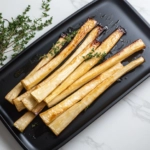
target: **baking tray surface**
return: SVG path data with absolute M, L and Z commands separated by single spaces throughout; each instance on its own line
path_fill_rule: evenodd
M 44 35 L 32 44 L 18 56 L 0 70 L 0 113 L 1 119 L 8 129 L 24 149 L 35 150 L 44 150 L 57 149 L 67 142 L 81 131 L 96 119 L 128 93 L 139 84 L 149 76 L 150 64 L 150 58 L 149 60 L 150 52 L 150 28 L 148 24 L 134 9 L 127 1 L 119 0 L 98 0 L 90 3 L 66 19 Z M 103 35 L 100 40 L 102 41 L 104 39 L 118 27 L 121 26 L 126 30 L 127 34 L 122 37 L 122 38 L 112 50 L 111 55 L 117 52 L 124 47 L 128 45 L 139 38 L 143 40 L 146 45 L 145 49 L 139 53 L 136 54 L 136 57 L 142 55 L 145 59 L 144 64 L 139 67 L 121 78 L 121 82 L 117 82 L 97 99 L 92 105 L 78 116 L 58 137 L 53 134 L 44 124 L 40 118 L 36 117 L 23 133 L 21 133 L 13 126 L 13 122 L 15 121 L 25 113 L 25 111 L 18 113 L 16 109 L 4 99 L 5 95 L 22 79 L 30 72 L 39 61 L 39 57 L 47 52 L 54 42 L 55 43 L 62 32 L 66 32 L 71 26 L 76 29 L 80 27 L 89 17 L 93 17 L 103 26 L 108 26 L 108 30 Z M 33 127 L 32 124 L 35 124 L 36 122 L 37 126 Z

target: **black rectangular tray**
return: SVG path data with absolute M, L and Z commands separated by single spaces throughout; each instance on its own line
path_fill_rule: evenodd
M 128 93 L 150 75 L 150 36 L 150 29 L 149 25 L 133 8 L 127 1 L 119 0 L 98 0 L 90 3 L 81 9 L 59 24 L 24 50 L 24 51 L 0 70 L 0 115 L 1 119 L 5 125 L 16 139 L 21 145 L 24 149 L 35 150 L 48 150 L 57 149 L 67 142 L 81 131 L 96 119 Z M 15 121 L 25 113 L 25 111 L 18 113 L 14 107 L 8 102 L 4 98 L 7 93 L 23 78 L 27 75 L 38 62 L 39 56 L 47 52 L 54 42 L 57 40 L 61 33 L 67 31 L 68 27 L 78 28 L 86 21 L 88 17 L 94 17 L 100 24 L 104 26 L 108 25 L 108 30 L 105 34 L 101 39 L 101 41 L 107 37 L 111 33 L 119 26 L 123 26 L 128 33 L 119 41 L 110 54 L 111 55 L 115 53 L 121 49 L 137 39 L 141 38 L 145 42 L 146 46 L 145 50 L 131 57 L 133 58 L 142 55 L 145 59 L 145 63 L 133 71 L 121 78 L 121 82 L 117 82 L 102 95 L 85 111 L 80 114 L 61 134 L 57 137 L 46 127 L 39 117 L 36 117 L 35 119 L 27 128 L 22 134 L 13 126 L 13 122 Z M 33 128 L 32 124 L 36 124 L 38 125 Z

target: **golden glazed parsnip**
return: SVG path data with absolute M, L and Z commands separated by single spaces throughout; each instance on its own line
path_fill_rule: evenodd
M 66 78 L 66 80 L 51 93 L 45 100 L 45 101 L 47 104 L 63 91 L 70 85 L 83 75 L 90 70 L 93 66 L 99 62 L 101 58 L 103 58 L 108 52 L 109 54 L 109 52 L 123 35 L 125 33 L 124 29 L 122 29 L 121 27 L 119 28 L 115 31 L 104 41 L 102 43 L 95 51 L 94 53 L 97 53 L 101 55 L 98 57 L 93 58 L 82 63 L 71 75 Z
M 141 39 L 137 40 L 122 50 L 118 53 L 113 56 L 101 64 L 96 67 L 92 69 L 84 75 L 77 80 L 71 85 L 67 88 L 55 98 L 48 104 L 49 107 L 52 106 L 60 101 L 66 97 L 79 88 L 94 78 L 98 75 L 102 73 L 117 63 L 118 63 L 125 59 L 136 52 L 141 50 L 145 48 L 145 45 Z
M 32 111 L 33 112 L 29 111 L 27 112 L 16 121 L 15 121 L 14 125 L 19 131 L 23 132 L 26 128 L 34 119 L 42 110 L 46 105 L 46 103 L 44 102 L 42 102 L 36 106 Z
M 34 121 L 32 120 L 37 116 L 31 112 L 26 112 L 25 114 L 14 123 L 14 126 L 21 132 L 23 132 L 27 126 L 32 122 L 30 121 Z
M 124 67 L 123 66 L 121 63 L 118 63 L 118 64 L 114 66 L 105 72 L 89 82 L 90 83 L 85 84 L 82 88 L 78 89 L 77 91 L 61 102 L 53 107 L 49 109 L 44 112 L 41 113 L 40 116 L 45 123 L 46 124 L 48 125 L 49 124 L 54 120 L 61 114 L 66 111 L 66 110 L 72 106 L 84 97 L 99 84 L 104 80 L 110 76 L 110 74 L 112 74 L 116 72 L 118 70 Z
M 71 57 L 68 58 L 66 62 L 51 75 L 35 87 L 36 88 L 37 88 L 43 85 L 48 82 L 60 72 L 64 69 L 64 67 L 72 61 L 86 46 L 96 39 L 99 34 L 103 31 L 103 28 L 100 26 L 98 26 L 94 28 L 89 34 L 83 42 L 71 56 Z M 21 100 L 22 99 L 19 99 L 19 103 L 20 105 L 23 101 L 24 106 L 25 104 L 24 109 L 25 107 L 29 110 L 32 110 L 38 103 L 37 101 L 33 99 L 33 98 L 30 94 L 32 91 L 32 89 L 27 92 L 29 94 Z
M 11 104 L 15 104 L 13 102 L 13 98 L 14 100 L 21 92 L 23 88 L 22 84 L 21 83 L 20 81 L 9 93 L 5 96 L 6 101 L 7 99 Z
M 58 55 L 48 63 L 37 71 L 37 72 L 27 78 L 26 78 L 21 81 L 24 87 L 28 90 L 30 89 L 37 84 L 42 80 L 49 74 L 69 55 L 77 46 L 83 39 L 95 26 L 97 22 L 96 20 L 92 19 L 88 19 L 81 27 L 78 31 L 76 35 L 73 39 L 64 50 L 61 51 L 59 55 Z
M 68 64 L 65 67 L 61 72 L 54 77 L 48 82 L 46 83 L 42 86 L 38 88 L 32 92 L 31 93 L 32 96 L 39 102 L 40 102 L 46 98 L 50 92 L 51 93 L 62 81 L 63 83 L 63 79 L 64 81 L 66 77 L 67 79 L 67 76 L 71 73 L 84 61 L 83 56 L 87 54 L 93 49 L 95 50 L 100 44 L 98 41 L 94 41 L 91 43 L 81 52 Z
M 26 92 L 13 100 L 13 102 L 16 108 L 19 112 L 23 110 L 24 108 L 25 110 L 25 107 L 23 103 L 22 104 L 22 99 L 23 99 L 29 95 L 30 94 L 28 90 L 27 92 Z
M 107 89 L 118 79 L 126 73 L 130 71 L 144 62 L 144 58 L 141 57 L 136 60 L 135 60 L 124 67 L 116 72 L 116 73 L 111 75 L 110 77 L 106 79 L 101 83 L 94 89 L 88 94 L 79 102 L 74 105 L 62 114 L 50 124 L 48 125 L 51 130 L 56 134 L 54 135 L 59 135 L 76 117 L 92 103 L 93 103 L 98 96 L 99 96 Z
M 77 91 L 79 92 L 75 92 L 77 93 L 72 95 L 75 95 L 70 97 L 72 100 L 72 97 L 74 97 L 74 101 L 75 99 L 76 101 L 82 98 L 83 97 L 100 82 L 106 78 L 111 74 L 115 72 L 117 70 L 123 67 L 122 66 L 120 63 L 118 64 L 107 71 L 99 76 L 95 79 L 87 84 L 88 85 L 83 86 L 80 90 Z M 46 103 L 44 102 L 42 102 L 38 104 L 34 107 L 35 108 L 31 110 L 36 116 L 41 112 L 46 105 Z M 24 130 L 27 127 L 34 118 L 33 116 L 31 120 L 31 115 L 30 113 L 26 113 L 25 117 L 22 118 L 26 119 L 26 123 L 23 128 Z M 16 122 L 20 122 L 22 120 L 20 119 L 17 120 L 21 120 L 20 121 L 16 121 Z M 80 94 L 81 96 L 78 95 Z M 48 113 L 47 116 L 48 118 Z
M 75 49 L 75 51 L 67 60 L 60 68 L 60 69 L 57 70 L 61 70 L 75 58 L 85 47 L 93 41 L 105 30 L 102 26 L 98 25 L 88 34 L 88 35 L 83 42 L 79 47 L 79 49 L 78 47 L 76 51 Z M 56 69 L 55 73 L 56 71 L 56 75 L 58 73 Z
M 28 95 L 22 99 L 22 103 L 24 104 L 25 108 L 27 108 L 30 112 L 37 104 L 38 106 L 38 102 L 32 97 L 30 93 Z
M 5 99 L 9 101 L 9 102 L 13 104 L 13 100 L 20 94 L 23 88 L 23 84 L 22 86 L 21 82 L 19 82 L 5 97 Z M 52 54 L 48 53 L 46 57 L 41 60 L 37 65 L 27 76 L 28 77 L 33 74 L 43 66 L 49 62 L 55 55 L 50 55 Z M 56 43 L 51 49 L 49 52 L 50 52 L 54 50 L 52 49 L 57 48 L 59 50 L 61 49 L 63 45 L 62 46 L 62 42 L 64 45 L 66 41 L 64 37 L 60 37 Z

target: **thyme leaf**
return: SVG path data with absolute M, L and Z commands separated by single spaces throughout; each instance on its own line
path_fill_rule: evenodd
M 67 37 L 66 35 L 65 39 L 67 43 L 71 42 L 71 41 L 75 36 L 77 34 L 78 30 L 74 30 L 76 31 L 72 31 L 71 33 L 67 34 Z
M 66 40 L 60 43 L 59 44 L 63 46 L 64 46 L 65 42 L 66 43 L 72 42 L 71 41 L 75 36 L 77 33 L 77 31 L 72 31 L 72 32 L 68 34 L 64 37 L 65 39 Z M 52 49 L 49 53 L 53 56 L 57 55 L 61 50 L 59 47 L 60 46 L 54 46 L 54 43 Z M 58 42 L 57 43 L 58 45 Z
M 85 62 L 86 61 L 87 61 L 93 58 L 100 58 L 99 64 L 100 63 L 105 59 L 106 53 L 104 52 L 105 53 L 101 53 L 95 52 L 95 51 L 94 47 L 87 55 L 83 56 L 82 56 Z

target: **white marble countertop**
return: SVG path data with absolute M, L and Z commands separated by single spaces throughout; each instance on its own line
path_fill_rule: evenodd
M 61 146 L 60 150 L 85 150 L 83 149 L 90 150 L 150 150 L 150 94 L 149 90 L 150 84 L 150 78 L 149 78 L 141 84 L 135 89 L 131 92 L 119 102 L 94 122 L 79 134 L 62 147 Z M 40 36 L 58 23 L 71 14 L 92 0 L 52 0 L 51 5 L 51 15 L 54 17 L 52 26 L 48 27 L 42 31 L 38 33 L 34 40 Z M 29 3 L 32 7 L 31 12 L 34 18 L 38 15 L 38 9 L 41 3 L 41 0 L 4 0 L 0 0 L 0 12 L 2 12 L 4 17 L 9 19 L 12 15 L 14 17 L 18 14 L 22 12 Z M 4 126 L 0 120 L 0 150 L 23 150 L 20 146 Z M 150 0 L 130 0 L 129 2 L 133 5 L 142 16 L 150 23 Z M 65 5 L 65 9 L 61 6 Z M 58 8 L 59 10 L 59 15 L 58 12 Z

